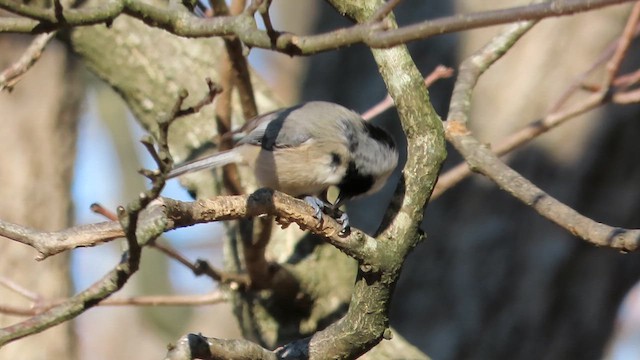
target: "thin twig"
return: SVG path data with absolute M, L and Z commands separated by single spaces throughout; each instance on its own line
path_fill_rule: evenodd
M 205 97 L 204 97 L 195 105 L 184 109 L 180 109 L 176 114 L 176 118 L 185 116 L 193 114 L 198 112 L 205 106 L 211 104 L 216 96 L 222 92 L 222 87 L 213 82 L 209 77 L 205 79 L 208 87 L 208 91 Z
M 203 295 L 166 295 L 144 296 L 140 296 L 125 298 L 107 298 L 98 305 L 105 306 L 128 306 L 132 305 L 141 306 L 181 306 L 204 305 L 209 305 L 216 304 L 228 301 L 228 295 L 222 291 L 219 290 Z
M 277 40 L 278 32 L 274 29 L 269 12 L 272 0 L 264 0 L 258 10 L 264 23 L 265 29 L 274 44 Z
M 49 256 L 72 248 L 79 247 L 95 246 L 124 236 L 121 228 L 117 222 L 106 222 L 94 224 L 76 226 L 63 230 L 51 232 L 41 232 L 34 229 L 0 220 L 0 235 L 8 239 L 19 242 L 32 247 L 38 251 L 37 260 L 42 260 Z
M 245 9 L 244 13 L 247 15 L 252 16 L 254 16 L 257 11 L 258 11 L 264 0 L 252 0 L 249 6 Z
M 378 22 L 382 21 L 385 17 L 391 13 L 395 7 L 399 4 L 401 0 L 389 0 L 382 5 L 373 15 L 370 20 L 370 22 Z
M 0 285 L 1 285 L 7 288 L 31 301 L 36 302 L 40 301 L 42 297 L 38 294 L 34 292 L 27 289 L 11 280 L 4 277 L 0 277 Z
M 614 227 L 603 224 L 586 217 L 544 192 L 501 161 L 498 157 L 472 136 L 466 125 L 472 100 L 472 90 L 482 73 L 505 53 L 513 44 L 532 24 L 521 23 L 510 26 L 482 49 L 463 62 L 455 85 L 447 123 L 445 127 L 447 138 L 463 156 L 472 168 L 488 177 L 502 189 L 532 208 L 546 218 L 564 228 L 572 234 L 597 246 L 604 246 L 625 251 L 637 249 L 640 244 L 640 230 L 631 230 Z
M 627 53 L 632 40 L 636 32 L 636 30 L 640 17 L 640 2 L 636 2 L 632 9 L 615 51 L 612 57 L 606 66 L 607 72 L 603 81 L 606 87 L 602 89 L 603 92 L 607 92 L 613 83 L 614 80 Z
M 234 15 L 238 15 L 242 13 L 246 7 L 246 0 L 234 0 L 231 2 L 230 9 L 230 13 Z
M 618 76 L 614 81 L 614 86 L 618 87 L 621 89 L 627 89 L 632 86 L 638 84 L 640 81 L 640 69 L 633 72 L 626 74 Z
M 624 56 L 627 52 L 632 38 L 638 34 L 638 20 L 640 16 L 640 3 L 636 3 L 620 38 L 614 42 L 615 47 L 607 49 L 590 67 L 586 72 L 579 75 L 566 89 L 552 108 L 556 109 L 542 119 L 533 121 L 528 125 L 505 138 L 499 143 L 492 146 L 492 150 L 496 155 L 501 156 L 525 145 L 538 136 L 560 125 L 566 121 L 603 105 L 610 100 L 619 103 L 634 103 L 638 100 L 630 93 L 614 93 L 608 97 L 609 89 L 620 80 L 610 77 L 617 73 Z M 607 73 L 599 87 L 600 91 L 586 98 L 568 109 L 562 109 L 561 106 L 568 98 L 587 75 L 601 65 L 610 57 L 606 65 Z M 433 201 L 472 173 L 471 169 L 465 161 L 443 173 L 439 178 L 430 200 Z
M 215 281 L 216 281 L 229 285 L 233 288 L 249 288 L 249 282 L 246 276 L 240 275 L 228 274 L 222 271 L 217 270 L 204 260 L 198 260 L 194 263 L 192 263 L 183 255 L 175 249 L 168 245 L 162 244 L 156 241 L 154 241 L 148 244 L 152 248 L 156 249 L 171 258 L 177 261 L 191 270 L 195 276 L 206 275 Z M 91 205 L 91 210 L 96 213 L 100 214 L 111 220 L 115 221 L 117 218 L 116 214 L 108 210 L 101 205 L 96 203 Z
M 125 298 L 107 298 L 97 304 L 99 306 L 183 306 L 210 305 L 222 303 L 228 301 L 228 294 L 220 290 L 217 290 L 210 293 L 201 295 L 160 295 L 136 296 Z M 0 313 L 9 315 L 22 316 L 34 316 L 42 313 L 66 301 L 67 300 L 54 300 L 52 301 L 42 301 L 38 306 L 28 307 L 22 307 L 0 304 Z
M 385 98 L 367 110 L 361 115 L 364 120 L 368 121 L 394 106 L 395 105 L 391 96 L 387 94 Z M 427 87 L 429 87 L 439 79 L 448 78 L 452 76 L 454 72 L 453 69 L 442 65 L 438 65 L 425 79 L 424 82 Z
M 529 143 L 531 140 L 569 120 L 603 105 L 603 100 L 601 94 L 594 94 L 568 109 L 562 109 L 548 115 L 541 119 L 532 122 L 523 128 L 509 135 L 499 142 L 490 148 L 496 155 L 501 156 L 506 154 Z M 443 173 L 439 178 L 430 200 L 432 201 L 438 198 L 445 192 L 456 185 L 470 175 L 472 171 L 466 162 L 462 162 Z
M 205 260 L 199 259 L 194 263 L 193 263 L 175 249 L 167 245 L 154 242 L 149 245 L 149 246 L 156 249 L 190 269 L 195 276 L 206 275 L 215 281 L 216 281 L 226 285 L 230 285 L 233 289 L 245 288 L 249 288 L 250 282 L 246 275 L 238 274 L 232 274 L 217 269 Z
M 117 215 L 100 204 L 98 203 L 94 203 L 90 205 L 90 210 L 95 213 L 103 216 L 108 219 L 112 221 L 117 221 Z
M 56 34 L 56 31 L 48 33 L 41 34 L 36 37 L 18 60 L 13 64 L 0 73 L 0 91 L 5 90 L 11 91 L 22 78 L 25 73 L 34 65 L 41 56 L 45 47 Z
M 215 107 L 217 132 L 219 135 L 223 135 L 231 132 L 232 122 L 232 94 L 235 87 L 235 78 L 232 63 L 228 52 L 221 56 L 219 64 L 219 80 L 223 89 L 217 102 Z M 223 173 L 222 178 L 225 188 L 229 194 L 235 195 L 244 193 L 237 166 L 236 164 L 227 164 L 222 169 Z M 230 150 L 233 146 L 233 142 L 230 137 L 220 136 L 218 151 Z
M 617 92 L 613 94 L 612 99 L 613 102 L 619 104 L 635 104 L 640 103 L 640 88 L 635 90 L 624 92 Z
M 123 255 L 121 261 L 108 273 L 101 279 L 80 293 L 45 311 L 16 324 L 0 329 L 0 346 L 29 335 L 43 331 L 62 322 L 72 319 L 105 299 L 122 288 L 129 278 L 138 270 L 142 246 L 150 243 L 163 233 L 166 229 L 166 222 L 139 223 L 140 216 L 147 207 L 157 199 L 165 184 L 166 176 L 172 168 L 173 161 L 169 152 L 167 139 L 169 126 L 177 118 L 184 100 L 188 95 L 186 91 L 180 91 L 177 100 L 172 110 L 166 118 L 158 120 L 157 150 L 151 149 L 157 162 L 158 170 L 153 171 L 147 171 L 147 175 L 158 174 L 150 177 L 152 181 L 151 187 L 126 206 L 118 208 L 118 217 L 121 229 L 127 240 L 128 249 Z M 29 235 L 34 236 L 33 231 L 29 229 L 18 234 L 26 242 L 32 241 Z M 8 226 L 0 226 L 1 230 Z

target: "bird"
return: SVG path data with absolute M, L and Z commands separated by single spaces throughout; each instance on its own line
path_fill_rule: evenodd
M 343 227 L 343 232 L 349 232 L 349 222 L 347 214 L 337 210 L 347 200 L 373 193 L 381 189 L 398 164 L 398 150 L 393 138 L 383 129 L 364 120 L 358 113 L 338 104 L 322 101 L 312 101 L 260 115 L 248 121 L 239 129 L 227 135 L 236 142 L 232 149 L 220 152 L 179 165 L 167 174 L 168 179 L 201 170 L 219 167 L 233 163 L 249 166 L 260 185 L 305 200 L 313 206 L 317 218 L 321 219 L 322 211 L 336 218 Z M 338 188 L 337 200 L 332 204 L 327 200 L 327 190 L 333 186 Z

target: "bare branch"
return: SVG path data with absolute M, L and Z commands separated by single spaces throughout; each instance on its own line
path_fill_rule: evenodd
M 523 128 L 511 134 L 497 144 L 490 148 L 498 157 L 504 155 L 527 144 L 532 140 L 544 133 L 560 125 L 570 119 L 604 105 L 602 94 L 593 94 L 584 100 L 568 109 L 561 109 L 546 116 L 542 119 L 535 120 Z M 471 174 L 472 170 L 466 162 L 463 162 L 450 169 L 440 176 L 433 193 L 431 200 L 435 200 L 437 198 Z M 615 99 L 620 99 L 616 94 Z
M 0 304 L 0 313 L 9 315 L 18 316 L 32 316 L 36 314 L 37 314 L 37 310 L 33 308 L 28 308 L 9 305 L 4 305 Z
M 158 148 L 154 157 L 159 168 L 158 175 L 152 177 L 151 188 L 140 194 L 139 197 L 124 207 L 118 207 L 118 218 L 124 234 L 127 240 L 128 249 L 123 255 L 122 260 L 108 273 L 100 280 L 87 289 L 55 306 L 22 322 L 0 329 L 0 346 L 26 336 L 40 332 L 65 321 L 72 319 L 92 307 L 119 290 L 138 269 L 142 246 L 152 242 L 166 230 L 166 222 L 160 221 L 151 224 L 147 223 L 139 224 L 140 215 L 159 195 L 164 186 L 166 175 L 171 169 L 173 161 L 170 155 L 167 142 L 168 128 L 178 115 L 183 102 L 187 95 L 186 91 L 181 91 L 172 111 L 165 118 L 158 121 L 159 134 L 156 139 Z M 11 234 L 28 244 L 39 236 L 29 229 L 19 227 L 12 224 L 2 223 L 6 226 L 0 226 L 4 231 L 13 230 Z
M 62 303 L 28 319 L 13 325 L 0 329 L 0 347 L 8 343 L 29 335 L 43 331 L 51 327 L 74 318 L 121 288 L 126 282 L 137 266 L 130 263 L 131 257 L 125 256 L 120 263 L 100 280 L 87 289 L 72 297 Z
M 614 85 L 624 89 L 628 88 L 640 82 L 640 69 L 631 73 L 622 75 L 618 77 L 614 80 Z
M 234 289 L 245 288 L 249 288 L 250 282 L 246 275 L 228 273 L 217 269 L 212 266 L 205 260 L 199 259 L 193 264 L 176 250 L 169 246 L 154 241 L 149 246 L 158 250 L 173 259 L 179 262 L 191 270 L 195 276 L 206 275 L 215 281 L 228 285 Z
M 373 48 L 386 48 L 436 35 L 524 20 L 537 20 L 550 17 L 569 15 L 631 1 L 631 0 L 560 0 L 505 9 L 446 17 L 422 22 L 396 29 L 389 29 L 386 25 L 379 22 L 367 22 L 347 28 L 311 36 L 300 36 L 289 33 L 280 33 L 274 38 L 272 33 L 258 29 L 250 11 L 255 2 L 243 13 L 236 16 L 226 16 L 203 19 L 187 12 L 176 12 L 170 9 L 160 8 L 144 2 L 127 0 L 112 0 L 95 7 L 85 7 L 60 10 L 60 14 L 56 14 L 55 10 L 30 6 L 11 0 L 0 0 L 0 8 L 31 19 L 0 18 L 0 32 L 21 32 L 36 33 L 47 32 L 61 27 L 84 26 L 111 22 L 122 13 L 138 18 L 152 26 L 159 27 L 180 36 L 191 37 L 202 37 L 234 35 L 247 46 L 269 49 L 293 55 L 308 55 L 344 47 L 358 43 L 363 43 Z
M 612 100 L 614 103 L 621 104 L 631 104 L 640 103 L 640 88 L 635 90 L 624 92 L 618 92 L 613 95 Z
M 178 340 L 177 344 L 169 346 L 169 350 L 164 360 L 180 360 L 203 359 L 209 360 L 220 359 L 243 359 L 266 360 L 276 360 L 280 358 L 276 354 L 254 343 L 247 340 L 224 340 L 212 338 L 208 338 L 199 334 L 188 334 Z
M 36 302 L 42 299 L 40 295 L 31 291 L 16 283 L 4 277 L 0 277 L 0 285 L 1 285 L 26 298 L 32 301 Z
M 589 69 L 578 76 L 561 95 L 549 114 L 542 119 L 535 120 L 525 127 L 510 135 L 497 144 L 492 145 L 492 150 L 496 155 L 501 156 L 525 145 L 538 136 L 562 124 L 568 120 L 599 107 L 611 101 L 615 103 L 625 104 L 638 102 L 638 98 L 630 92 L 624 93 L 615 90 L 610 97 L 609 92 L 612 86 L 621 86 L 629 84 L 635 80 L 633 74 L 627 76 L 622 79 L 611 77 L 617 73 L 623 56 L 627 52 L 631 40 L 638 32 L 639 3 L 635 5 L 621 36 L 615 43 L 600 56 Z M 588 74 L 604 63 L 608 57 L 612 58 L 607 63 L 607 74 L 604 78 L 598 92 L 567 109 L 560 107 L 580 85 Z M 446 191 L 457 184 L 472 173 L 468 164 L 463 162 L 452 168 L 440 176 L 430 200 L 436 199 Z
M 383 20 L 386 16 L 392 12 L 395 7 L 399 4 L 401 0 L 389 0 L 374 13 L 371 17 L 370 22 L 379 22 Z
M 370 120 L 375 117 L 379 115 L 385 111 L 395 106 L 394 102 L 390 95 L 387 94 L 385 98 L 370 108 L 361 115 L 364 120 Z M 452 77 L 453 73 L 453 69 L 447 67 L 442 65 L 438 65 L 424 80 L 425 86 L 430 87 L 434 83 L 440 79 Z
M 218 290 L 207 294 L 199 295 L 167 295 L 145 296 L 141 296 L 125 298 L 107 298 L 99 303 L 100 306 L 176 306 L 203 305 L 210 305 L 222 303 L 228 301 L 228 295 L 222 291 Z
M 19 59 L 13 64 L 0 73 L 0 91 L 6 90 L 11 91 L 15 85 L 19 82 L 22 77 L 37 61 L 40 57 L 44 49 L 51 39 L 55 36 L 55 32 L 42 34 L 37 36 Z
M 222 303 L 228 301 L 228 294 L 222 291 L 217 290 L 210 293 L 201 295 L 161 295 L 137 296 L 125 298 L 106 298 L 96 305 L 100 306 L 188 306 L 211 305 Z M 0 304 L 0 313 L 18 316 L 35 316 L 60 304 L 68 300 L 61 300 L 49 301 L 41 300 L 35 306 L 27 307 L 20 307 Z
M 626 24 L 615 51 L 612 57 L 606 66 L 607 72 L 603 81 L 605 85 L 602 90 L 604 92 L 608 92 L 614 81 L 622 63 L 627 53 L 632 40 L 636 32 L 640 18 L 640 2 L 637 2 L 632 9 L 631 13 Z
M 12 240 L 31 246 L 39 252 L 35 260 L 42 260 L 51 255 L 67 250 L 71 248 L 95 246 L 124 236 L 122 229 L 117 222 L 106 222 L 95 224 L 75 226 L 67 229 L 55 232 L 41 232 L 30 228 L 0 220 L 0 235 Z
M 531 21 L 511 25 L 482 49 L 462 63 L 459 76 L 455 86 L 446 128 L 447 139 L 454 145 L 473 169 L 485 175 L 495 182 L 498 186 L 534 209 L 543 216 L 566 229 L 572 234 L 599 246 L 606 246 L 624 251 L 635 251 L 640 243 L 640 230 L 632 230 L 617 228 L 596 222 L 582 215 L 544 192 L 501 161 L 498 157 L 474 138 L 466 127 L 471 101 L 472 90 L 481 74 L 491 65 L 519 38 L 532 26 Z
M 315 217 L 315 212 L 307 202 L 267 189 L 261 189 L 250 195 L 226 196 L 192 202 L 182 202 L 164 198 L 152 203 L 147 210 L 143 211 L 139 219 L 139 228 L 144 229 L 166 221 L 165 230 L 171 230 L 177 228 L 215 221 L 238 219 L 266 215 L 277 216 L 283 224 L 296 222 L 299 226 L 327 239 L 337 247 L 357 258 L 365 256 L 360 247 L 375 240 L 354 228 L 348 237 L 339 236 L 342 227 L 333 218 L 326 216 L 319 222 Z M 117 222 L 105 222 L 96 224 L 77 226 L 57 232 L 41 232 L 0 220 L 0 235 L 33 247 L 40 252 L 39 260 L 60 252 L 78 247 L 93 246 L 123 236 L 124 232 Z
M 196 105 L 183 109 L 181 109 L 177 112 L 176 117 L 180 117 L 190 115 L 198 112 L 205 106 L 211 104 L 216 96 L 222 92 L 222 87 L 214 83 L 210 78 L 205 78 L 208 88 L 208 92 Z
M 594 62 L 586 71 L 576 77 L 572 82 L 558 98 L 558 99 L 550 108 L 549 113 L 557 112 L 566 102 L 570 97 L 583 87 L 588 76 L 607 62 L 611 58 L 618 48 L 621 40 L 618 38 L 612 42 Z M 625 79 L 619 77 L 614 80 L 614 85 L 616 86 L 625 87 Z M 640 31 L 640 26 L 636 26 L 633 36 L 637 36 Z

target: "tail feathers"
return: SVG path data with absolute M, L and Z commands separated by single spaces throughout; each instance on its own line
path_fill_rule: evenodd
M 206 169 L 220 167 L 228 164 L 240 162 L 242 160 L 239 154 L 233 150 L 221 152 L 201 159 L 198 159 L 182 164 L 175 168 L 168 174 L 167 179 L 177 177 L 186 174 Z

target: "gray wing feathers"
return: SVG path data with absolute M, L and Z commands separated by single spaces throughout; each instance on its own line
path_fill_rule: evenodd
M 221 152 L 214 155 L 192 161 L 181 165 L 171 171 L 167 177 L 168 179 L 183 175 L 183 174 L 196 171 L 223 166 L 229 164 L 239 162 L 242 160 L 241 155 L 237 152 L 233 150 L 228 150 L 230 151 Z
M 312 137 L 304 123 L 312 120 L 303 112 L 298 110 L 306 104 L 262 115 L 252 120 L 255 124 L 251 126 L 252 130 L 241 139 L 237 144 L 250 144 L 262 147 L 267 150 L 272 150 L 276 148 L 293 147 L 298 146 Z
M 338 119 L 350 122 L 361 118 L 357 114 L 343 107 L 327 102 L 315 101 L 259 116 L 253 120 L 251 125 L 247 126 L 247 130 L 250 130 L 238 144 L 249 144 L 260 146 L 268 151 L 277 148 L 285 148 L 299 146 L 315 136 L 313 135 L 319 133 L 326 135 L 333 134 L 337 137 L 344 136 L 341 131 L 344 124 Z

